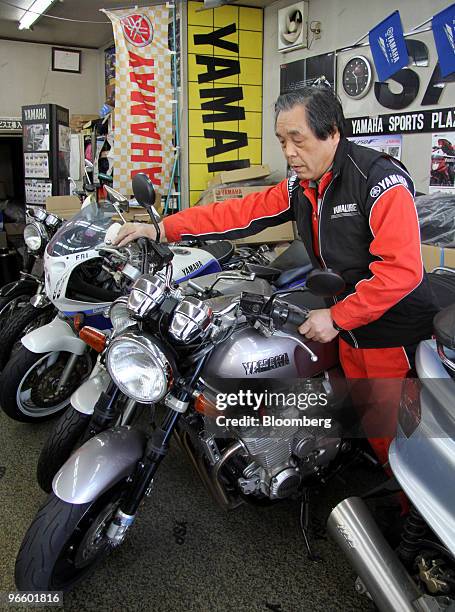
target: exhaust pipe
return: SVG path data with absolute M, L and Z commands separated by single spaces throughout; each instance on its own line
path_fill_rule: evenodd
M 422 596 L 412 579 L 382 534 L 363 500 L 357 497 L 351 497 L 340 502 L 332 511 L 328 520 L 328 530 L 330 534 L 341 548 L 364 584 L 373 601 L 381 612 L 414 612 L 418 608 L 412 604 Z

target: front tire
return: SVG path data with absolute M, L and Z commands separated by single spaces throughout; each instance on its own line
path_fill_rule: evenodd
M 19 591 L 68 591 L 77 583 L 93 572 L 96 567 L 109 553 L 111 548 L 105 535 L 105 528 L 113 516 L 119 505 L 124 484 L 112 488 L 96 500 L 85 504 L 70 504 L 51 494 L 38 512 L 27 532 L 22 543 L 16 560 L 15 573 L 15 582 Z
M 37 466 L 37 480 L 39 485 L 45 492 L 50 493 L 52 489 L 52 482 L 55 475 L 60 468 L 70 456 L 77 446 L 91 419 L 91 415 L 83 414 L 71 407 L 70 406 L 61 416 L 53 428 L 40 454 Z
M 31 286 L 25 287 L 19 284 L 9 290 L 7 295 L 0 297 L 0 332 L 9 323 L 13 314 L 17 312 L 17 310 L 29 303 L 30 299 L 36 292 L 36 286 Z M 2 288 L 5 290 L 6 286 Z
M 81 355 L 75 365 L 69 380 L 63 389 L 57 390 L 58 382 L 67 359 L 71 354 L 66 352 L 40 353 L 34 353 L 22 346 L 11 356 L 0 377 L 0 406 L 9 417 L 19 422 L 39 422 L 47 420 L 68 407 L 72 393 L 85 379 L 91 372 L 92 364 L 89 352 Z
M 15 346 L 25 334 L 50 322 L 55 317 L 55 309 L 53 305 L 49 305 L 42 309 L 38 309 L 30 304 L 26 304 L 14 317 L 10 317 L 10 319 L 0 331 L 0 370 L 4 367 L 10 358 L 13 350 Z

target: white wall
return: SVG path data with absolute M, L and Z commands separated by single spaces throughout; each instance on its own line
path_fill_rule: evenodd
M 21 106 L 39 103 L 54 103 L 69 109 L 70 114 L 96 114 L 104 101 L 104 74 L 99 50 L 82 49 L 80 74 L 57 72 L 51 70 L 52 59 L 50 45 L 0 40 L 0 117 L 21 117 Z
M 396 9 L 400 11 L 404 31 L 408 32 L 428 18 L 452 4 L 449 0 L 434 0 L 430 3 L 425 0 L 383 0 L 379 2 L 354 0 L 309 0 L 309 22 L 316 20 L 321 21 L 321 39 L 313 41 L 310 50 L 303 49 L 283 54 L 277 52 L 277 34 L 278 10 L 291 4 L 291 0 L 279 0 L 265 9 L 264 16 L 264 75 L 268 75 L 267 81 L 268 85 L 263 92 L 263 163 L 267 163 L 284 176 L 285 164 L 273 131 L 273 105 L 279 94 L 280 80 L 280 65 L 352 45 L 372 28 Z M 412 134 L 403 136 L 403 149 L 402 160 L 413 176 L 418 190 L 428 192 L 430 166 L 431 134 Z M 356 102 L 349 101 L 341 96 L 347 117 L 392 113 L 392 111 L 378 105 L 371 91 L 364 99 Z M 420 108 L 433 108 L 418 106 L 424 90 L 437 59 L 431 32 L 415 36 L 426 42 L 430 50 L 430 65 L 426 68 L 419 68 L 421 87 L 416 103 L 398 112 L 403 112 Z M 338 83 L 340 83 L 340 68 L 345 65 L 347 58 L 359 54 L 370 56 L 369 46 L 353 51 L 344 52 L 339 56 Z M 440 107 L 449 107 L 454 103 L 455 83 L 447 85 L 440 102 Z

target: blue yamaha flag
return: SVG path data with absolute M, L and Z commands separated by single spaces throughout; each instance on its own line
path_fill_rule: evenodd
M 452 5 L 440 12 L 432 18 L 432 29 L 439 60 L 441 74 L 444 78 L 455 71 L 455 44 L 454 40 L 455 32 L 455 4 Z
M 409 59 L 403 32 L 399 11 L 396 11 L 372 29 L 369 33 L 369 41 L 377 73 L 380 81 L 385 81 L 402 68 L 408 65 Z

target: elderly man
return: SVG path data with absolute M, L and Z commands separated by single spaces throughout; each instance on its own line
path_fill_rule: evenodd
M 342 275 L 347 287 L 343 295 L 335 297 L 332 307 L 313 311 L 298 330 L 309 339 L 326 343 L 339 335 L 340 360 L 346 376 L 350 378 L 403 378 L 411 368 L 415 346 L 421 340 L 432 336 L 432 317 L 436 312 L 421 258 L 419 226 L 414 201 L 413 181 L 403 165 L 386 154 L 350 143 L 344 136 L 344 114 L 338 98 L 329 88 L 308 87 L 279 97 L 275 106 L 275 131 L 285 157 L 295 175 L 260 193 L 186 210 L 164 219 L 161 229 L 168 241 L 199 238 L 208 240 L 244 237 L 254 234 L 267 227 L 295 219 L 300 236 L 315 266 L 334 269 Z M 119 233 L 117 244 L 123 245 L 140 236 L 155 237 L 154 227 L 142 224 L 126 224 Z M 388 440 L 370 439 L 380 460 L 386 462 Z

